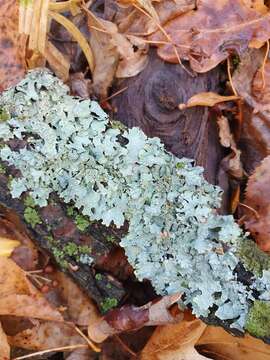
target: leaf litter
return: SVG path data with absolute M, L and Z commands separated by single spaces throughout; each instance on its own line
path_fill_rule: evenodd
M 209 92 L 196 94 L 185 104 L 180 104 L 179 111 L 192 107 L 200 106 L 213 107 L 218 112 L 217 123 L 221 145 L 229 151 L 226 158 L 227 170 L 231 177 L 243 186 L 243 177 L 254 172 L 249 178 L 245 194 L 244 207 L 240 209 L 246 227 L 263 251 L 270 251 L 269 233 L 268 184 L 269 156 L 269 114 L 270 64 L 268 58 L 270 33 L 269 20 L 269 8 L 263 0 L 200 0 L 196 2 L 192 0 L 135 1 L 121 0 L 114 3 L 114 17 L 108 19 L 72 0 L 56 3 L 46 1 L 20 6 L 20 16 L 18 16 L 18 7 L 13 0 L 1 3 L 2 31 L 0 37 L 0 91 L 14 84 L 24 76 L 25 70 L 47 62 L 59 77 L 66 81 L 74 81 L 74 90 L 86 97 L 93 93 L 101 100 L 108 98 L 115 82 L 123 78 L 134 77 L 144 70 L 149 60 L 148 54 L 150 46 L 156 46 L 158 55 L 165 61 L 175 63 L 187 61 L 195 72 L 207 72 L 235 54 L 239 57 L 240 64 L 235 66 L 230 88 L 236 89 L 237 95 L 227 91 L 221 95 Z M 167 314 L 165 324 L 173 320 L 166 306 L 158 310 L 155 323 L 139 315 L 156 304 L 141 307 L 125 306 L 101 317 L 95 306 L 72 281 L 63 274 L 55 270 L 50 274 L 37 270 L 41 256 L 26 233 L 16 227 L 11 231 L 12 222 L 7 218 L 2 221 L 0 245 L 1 278 L 0 311 L 3 327 L 0 332 L 0 341 L 3 357 L 10 358 L 10 345 L 31 350 L 45 351 L 49 349 L 74 348 L 68 359 L 73 360 L 91 358 L 86 340 L 76 330 L 77 325 L 84 330 L 88 327 L 90 337 L 99 342 L 110 336 L 146 325 L 156 324 L 162 317 L 162 312 Z M 267 345 L 247 335 L 243 338 L 236 338 L 221 329 L 205 325 L 202 321 L 185 314 L 184 319 L 173 325 L 158 326 L 141 353 L 142 359 L 206 359 L 208 355 L 216 359 L 248 359 L 255 355 L 258 360 L 269 358 L 269 349 Z M 79 45 L 88 63 L 88 69 L 71 80 L 73 76 L 70 59 L 47 37 L 51 24 L 49 18 L 55 19 L 59 26 L 64 26 Z M 243 120 L 240 136 L 240 146 L 238 136 L 234 134 L 231 118 L 236 108 L 230 104 L 242 100 Z M 58 287 L 49 286 L 49 291 L 42 293 L 38 282 L 34 280 L 34 276 L 46 277 L 49 284 L 56 283 Z M 8 334 L 10 322 L 15 327 L 22 318 L 27 328 L 18 330 L 16 334 Z M 82 17 L 90 35 L 86 35 L 74 20 L 78 14 Z M 249 159 L 245 148 L 241 149 L 241 141 L 248 143 L 255 156 Z M 26 52 L 26 37 L 29 36 L 29 47 Z

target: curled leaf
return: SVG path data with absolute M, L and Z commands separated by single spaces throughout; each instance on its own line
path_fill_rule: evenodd
M 239 99 L 239 97 L 237 96 L 222 96 L 216 93 L 212 92 L 201 92 L 191 97 L 186 104 L 179 104 L 179 109 L 182 110 L 188 108 L 190 108 L 196 106 L 207 106 L 211 107 L 219 103 L 224 102 L 231 101 Z
M 168 308 L 175 303 L 182 297 L 179 293 L 171 296 L 166 296 L 156 302 L 151 302 L 141 307 L 136 307 L 132 305 L 126 305 L 121 308 L 112 310 L 101 319 L 96 322 L 89 324 L 88 331 L 89 337 L 95 342 L 99 343 L 103 341 L 108 337 L 119 333 L 125 331 L 135 330 L 145 326 L 161 325 L 165 324 L 178 322 L 182 318 L 182 314 L 173 317 Z

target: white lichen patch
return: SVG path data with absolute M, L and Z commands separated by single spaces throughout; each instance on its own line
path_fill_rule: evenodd
M 193 312 L 198 316 L 208 316 L 210 309 L 216 309 L 215 315 L 223 320 L 232 320 L 232 327 L 243 329 L 248 311 L 248 304 L 252 297 L 252 290 L 237 280 L 234 270 L 239 260 L 235 254 L 238 240 L 243 234 L 231 216 L 221 216 L 215 213 L 220 204 L 221 190 L 207 182 L 203 177 L 203 169 L 187 159 L 179 159 L 166 151 L 158 138 L 147 138 L 139 128 L 123 130 L 111 126 L 108 117 L 96 102 L 88 100 L 80 100 L 68 95 L 68 88 L 45 70 L 31 71 L 20 84 L 0 95 L 0 106 L 9 114 L 10 120 L 0 123 L 0 138 L 6 141 L 12 138 L 27 139 L 27 147 L 13 152 L 7 144 L 0 150 L 0 157 L 21 171 L 22 177 L 11 182 L 12 195 L 17 198 L 25 191 L 29 191 L 36 204 L 42 206 L 46 205 L 50 192 L 56 192 L 67 204 L 72 200 L 76 207 L 92 220 L 100 220 L 106 225 L 113 223 L 119 227 L 123 225 L 125 220 L 129 222 L 129 233 L 120 241 L 139 280 L 149 278 L 158 293 L 163 295 L 184 292 L 184 304 L 192 304 Z

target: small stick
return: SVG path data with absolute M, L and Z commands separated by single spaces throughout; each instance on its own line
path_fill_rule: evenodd
M 97 352 L 101 352 L 101 349 L 94 344 L 80 329 L 76 326 L 75 325 L 75 329 L 84 340 L 86 341 L 93 351 Z

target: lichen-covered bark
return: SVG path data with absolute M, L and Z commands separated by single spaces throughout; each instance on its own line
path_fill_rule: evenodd
M 9 191 L 9 185 L 10 179 L 16 175 L 17 171 L 1 162 L 0 187 L 0 202 L 1 206 L 13 211 L 15 211 L 20 220 L 27 228 L 33 240 L 39 247 L 47 252 L 57 264 L 61 270 L 69 274 L 91 298 L 95 300 L 101 311 L 106 311 L 111 307 L 118 305 L 121 300 L 126 293 L 121 283 L 112 276 L 106 276 L 106 272 L 102 275 L 96 276 L 94 268 L 95 264 L 100 265 L 106 261 L 106 257 L 110 254 L 114 246 L 112 241 L 117 242 L 121 231 L 116 232 L 113 228 L 107 228 L 97 223 L 87 223 L 87 220 L 74 209 L 72 214 L 70 209 L 55 196 L 51 196 L 49 204 L 44 207 L 38 207 L 31 203 L 31 198 L 26 194 L 19 199 L 12 198 Z M 81 255 L 88 253 L 89 248 L 89 254 L 93 260 L 92 266 L 77 263 L 76 258 Z M 83 219 L 86 227 L 83 227 Z

